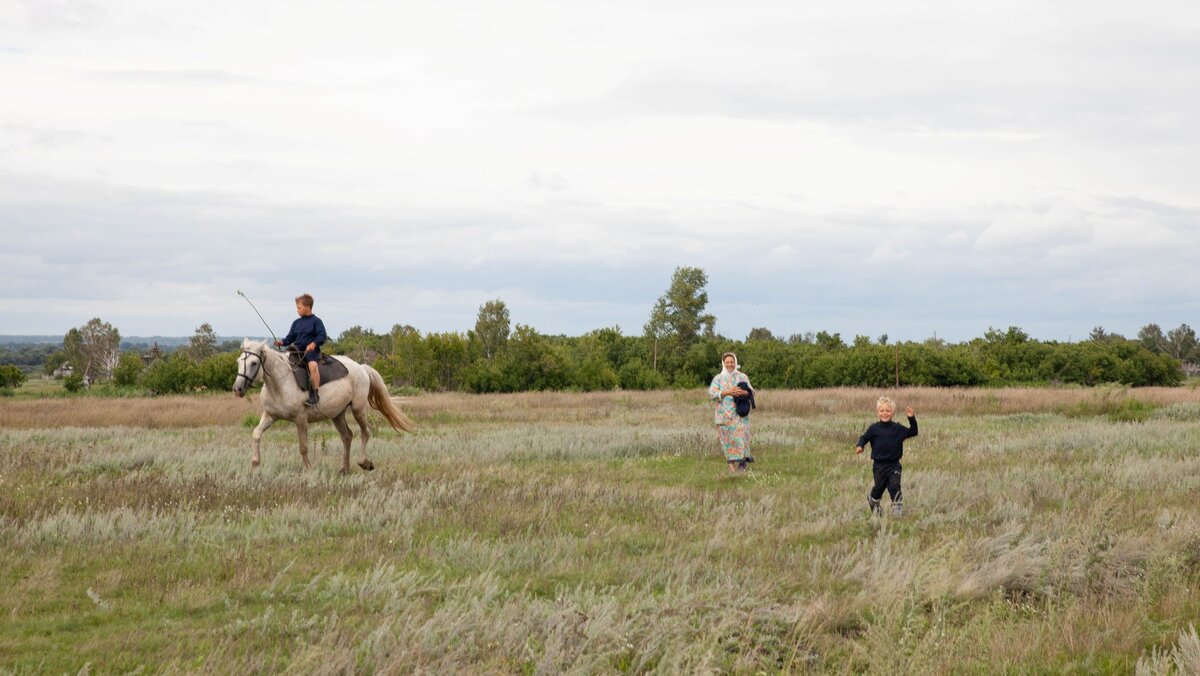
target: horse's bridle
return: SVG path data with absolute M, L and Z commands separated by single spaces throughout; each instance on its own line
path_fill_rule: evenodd
M 242 373 L 240 367 L 237 375 L 247 380 L 245 385 L 247 389 L 251 387 L 258 375 L 259 371 L 262 367 L 264 359 L 261 353 L 243 349 L 241 354 L 254 356 L 258 358 L 259 362 L 250 373 L 249 365 L 247 368 L 248 373 Z

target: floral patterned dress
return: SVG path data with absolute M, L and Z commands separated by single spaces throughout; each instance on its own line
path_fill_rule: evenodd
M 709 389 L 710 399 L 717 403 L 714 418 L 717 428 L 719 440 L 727 461 L 731 462 L 743 460 L 750 455 L 750 432 L 747 418 L 743 418 L 737 414 L 734 396 L 721 396 L 721 391 L 735 388 L 739 382 L 750 382 L 746 375 L 737 370 L 728 373 L 724 370 L 713 379 Z

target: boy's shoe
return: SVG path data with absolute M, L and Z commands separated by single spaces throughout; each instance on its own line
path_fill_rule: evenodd
M 881 501 L 868 496 L 868 503 L 871 513 L 878 516 L 882 516 Z
M 308 400 L 304 403 L 310 407 L 316 407 L 319 403 L 319 396 L 318 392 L 314 390 L 310 390 Z
M 893 502 L 891 508 L 891 512 L 893 516 L 898 517 L 903 517 L 903 510 L 902 503 L 898 502 Z

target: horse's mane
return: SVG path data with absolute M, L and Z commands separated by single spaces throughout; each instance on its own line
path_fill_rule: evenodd
M 258 351 L 266 360 L 268 353 L 272 353 L 276 352 L 272 348 L 272 344 L 266 340 L 257 340 L 246 338 L 243 339 L 242 350 Z

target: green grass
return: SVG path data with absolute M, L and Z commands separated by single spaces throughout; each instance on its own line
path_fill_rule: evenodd
M 25 381 L 20 387 L 6 391 L 16 398 L 39 398 L 51 396 L 62 396 L 67 394 L 63 388 L 61 380 L 49 380 L 43 379 L 39 376 L 35 375 Z
M 380 430 L 370 446 L 378 471 L 339 476 L 340 443 L 328 424 L 313 428 L 315 471 L 301 472 L 292 426 L 278 426 L 267 433 L 261 469 L 251 473 L 246 423 L 185 429 L 73 428 L 0 432 L 0 672 L 156 671 L 241 673 L 380 672 L 894 672 L 1129 673 L 1139 666 L 1159 672 L 1200 667 L 1200 644 L 1188 630 L 1200 614 L 1200 523 L 1194 500 L 1200 485 L 1200 401 L 1127 412 L 1128 404 L 1089 403 L 1057 412 L 921 417 L 921 435 L 905 445 L 906 517 L 868 518 L 864 496 L 870 481 L 870 462 L 853 456 L 852 443 L 870 415 L 789 416 L 761 410 L 752 421 L 755 468 L 745 476 L 728 477 L 701 397 L 681 395 L 662 408 L 624 407 L 593 416 L 579 394 L 579 406 L 534 422 L 457 413 L 426 416 L 416 437 Z

